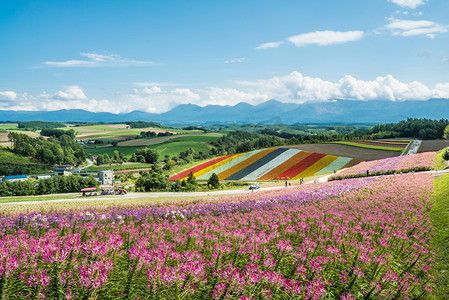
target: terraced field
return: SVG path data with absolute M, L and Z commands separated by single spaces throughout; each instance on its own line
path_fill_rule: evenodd
M 220 180 L 235 180 L 246 181 L 261 180 L 284 179 L 298 179 L 327 173 L 354 165 L 360 162 L 359 160 L 347 157 L 340 157 L 295 149 L 283 148 L 269 148 L 271 149 L 256 150 L 244 153 L 220 157 L 202 164 L 170 177 L 169 180 L 185 179 L 191 172 L 199 180 L 207 180 L 213 173 L 217 174 Z

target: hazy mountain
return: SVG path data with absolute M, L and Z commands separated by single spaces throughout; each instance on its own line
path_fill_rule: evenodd
M 449 99 L 431 99 L 426 101 L 406 101 L 398 102 L 379 100 L 361 101 L 338 100 L 322 103 L 307 103 L 303 104 L 285 103 L 276 100 L 272 100 L 256 105 L 251 105 L 247 103 L 242 103 L 232 106 L 209 105 L 204 107 L 192 104 L 182 104 L 167 112 L 160 114 L 155 114 L 138 111 L 134 111 L 129 113 L 115 114 L 103 112 L 97 113 L 81 110 L 35 111 L 0 111 L 0 121 L 29 121 L 34 120 L 68 122 L 115 122 L 134 121 L 138 120 L 159 122 L 167 124 L 174 123 L 217 123 L 226 122 L 249 123 L 321 123 L 325 122 L 352 123 L 362 123 L 395 122 L 409 117 L 434 119 L 449 118 Z

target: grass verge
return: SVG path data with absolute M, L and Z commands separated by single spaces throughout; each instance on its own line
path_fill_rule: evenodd
M 449 174 L 448 174 L 441 177 L 435 178 L 434 192 L 433 197 L 433 206 L 430 212 L 430 219 L 434 227 L 434 231 L 435 235 L 430 243 L 431 248 L 435 251 L 433 267 L 433 274 L 435 275 L 434 286 L 432 293 L 436 299 L 446 299 L 449 294 L 449 213 Z
M 444 153 L 446 152 L 446 148 L 443 149 L 437 152 L 436 161 L 436 170 L 440 170 L 446 167 L 448 162 L 443 158 Z

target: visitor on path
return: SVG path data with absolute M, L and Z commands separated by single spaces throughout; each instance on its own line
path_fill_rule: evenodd
M 285 182 L 285 187 L 287 187 L 288 186 L 288 182 L 286 180 Z

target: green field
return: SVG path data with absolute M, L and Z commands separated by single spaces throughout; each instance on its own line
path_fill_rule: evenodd
M 175 142 L 182 142 L 186 141 L 201 142 L 205 142 L 207 143 L 216 141 L 220 139 L 223 135 L 224 134 L 218 133 L 211 133 L 207 134 L 194 136 L 183 136 L 174 138 L 170 141 Z
M 89 172 L 94 172 L 104 170 L 112 170 L 116 171 L 121 170 L 127 170 L 136 169 L 147 168 L 152 167 L 152 164 L 140 163 L 126 163 L 122 165 L 112 164 L 114 165 L 104 165 L 96 166 L 98 165 L 93 165 L 85 169 L 84 170 L 84 171 Z
M 449 231 L 448 227 L 449 221 L 449 216 L 447 212 L 449 211 L 449 174 L 435 179 L 435 190 L 433 196 L 434 203 L 429 215 L 434 228 L 435 235 L 430 244 L 435 253 L 435 261 L 433 264 L 433 272 L 436 276 L 435 281 L 435 287 L 432 292 L 437 297 L 434 299 L 447 299 L 447 295 L 449 294 Z
M 13 123 L 9 123 L 5 124 L 0 124 L 0 130 L 12 130 L 17 129 L 18 125 L 19 124 Z
M 341 141 L 337 142 L 332 142 L 338 144 L 339 144 L 356 147 L 369 149 L 378 150 L 390 151 L 401 152 L 403 151 L 403 148 L 393 147 L 387 147 L 371 145 L 367 145 L 356 143 L 350 142 L 346 142 Z

